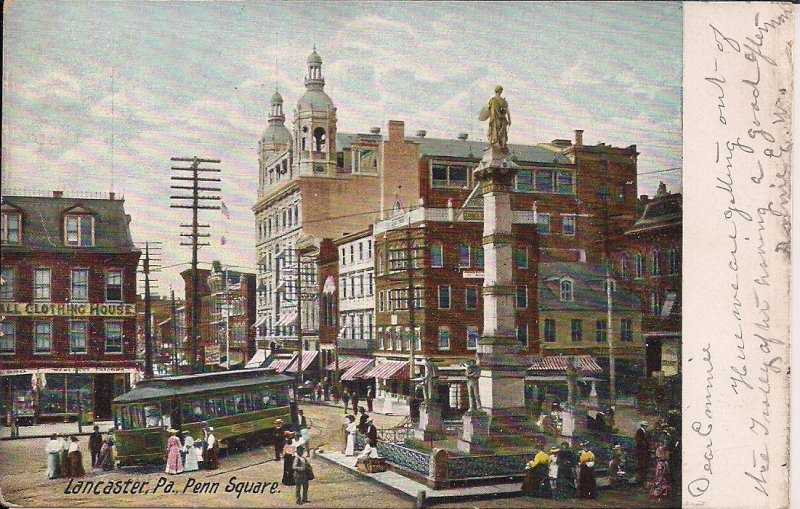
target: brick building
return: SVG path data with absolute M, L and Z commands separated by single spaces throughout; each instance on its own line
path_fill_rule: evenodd
M 642 303 L 643 322 L 642 328 L 647 347 L 646 356 L 646 370 L 648 374 L 661 371 L 666 375 L 674 375 L 680 373 L 681 357 L 681 343 L 682 219 L 682 194 L 668 192 L 662 182 L 655 197 L 651 198 L 646 195 L 641 197 L 642 214 L 633 226 L 625 231 L 624 240 L 613 253 L 614 267 L 620 281 L 639 295 Z
M 114 195 L 72 198 L 56 190 L 51 196 L 4 195 L 2 199 L 2 291 L 0 295 L 0 313 L 3 317 L 0 341 L 0 373 L 4 414 L 14 408 L 22 416 L 35 414 L 42 418 L 76 418 L 79 406 L 89 419 L 110 419 L 112 398 L 129 389 L 140 373 L 136 358 L 136 273 L 140 252 L 133 244 L 129 230 L 130 217 L 124 211 L 124 201 Z

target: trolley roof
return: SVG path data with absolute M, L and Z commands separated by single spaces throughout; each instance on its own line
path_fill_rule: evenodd
M 232 389 L 286 383 L 292 380 L 291 377 L 275 373 L 273 369 L 265 368 L 258 369 L 238 370 L 210 373 L 164 377 L 140 381 L 136 388 L 114 399 L 114 404 L 126 404 L 194 395 L 203 396 L 211 393 L 228 391 Z

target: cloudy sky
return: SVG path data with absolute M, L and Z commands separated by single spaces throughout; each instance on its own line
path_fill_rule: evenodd
M 284 97 L 288 125 L 296 102 L 302 94 L 307 57 L 314 44 L 322 58 L 327 91 L 337 106 L 339 132 L 363 132 L 394 119 L 406 121 L 407 132 L 426 128 L 429 137 L 452 137 L 465 130 L 473 140 L 485 138 L 485 126 L 475 117 L 498 83 L 504 86 L 514 120 L 508 136 L 513 143 L 534 143 L 572 137 L 573 129 L 585 129 L 585 142 L 639 147 L 639 193 L 653 193 L 660 179 L 680 191 L 681 171 L 661 171 L 681 167 L 682 8 L 676 3 L 586 3 L 216 2 L 108 2 L 19 0 L 5 5 L 3 38 L 2 184 L 5 192 L 12 189 L 118 192 L 124 195 L 135 241 L 164 241 L 164 266 L 189 261 L 190 249 L 178 247 L 178 226 L 190 213 L 169 208 L 170 156 L 197 156 L 222 159 L 222 197 L 232 215 L 229 221 L 214 211 L 203 215 L 213 227 L 212 247 L 201 250 L 201 260 L 255 267 L 254 219 L 250 208 L 256 199 L 258 138 L 266 125 L 269 100 L 277 85 Z M 176 273 L 189 265 L 179 265 L 162 274 L 161 291 L 173 284 L 182 293 Z

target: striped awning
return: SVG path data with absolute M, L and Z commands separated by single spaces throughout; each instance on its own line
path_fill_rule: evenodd
M 269 367 L 270 369 L 274 369 L 276 373 L 282 373 L 286 370 L 289 365 L 295 358 L 297 354 L 295 352 L 291 358 L 285 359 L 277 359 L 273 360 Z
M 298 314 L 297 312 L 292 312 L 282 315 L 278 320 L 275 325 L 278 326 L 287 326 L 292 325 L 296 322 Z
M 545 356 L 535 361 L 530 368 L 531 371 L 538 372 L 549 371 L 566 372 L 568 366 L 571 361 L 571 356 Z M 590 356 L 583 355 L 581 356 L 576 356 L 578 361 L 577 371 L 580 373 L 598 373 L 602 372 L 602 368 L 598 364 L 595 359 Z
M 392 379 L 398 380 L 401 379 L 408 379 L 408 361 L 386 361 L 376 365 L 362 374 L 359 378 L 363 379 L 374 378 L 387 380 Z
M 348 369 L 358 362 L 362 358 L 354 357 L 348 357 L 344 358 L 340 358 L 338 364 L 339 362 L 339 371 Z M 325 366 L 325 370 L 330 371 L 335 371 L 336 367 L 335 368 L 336 362 L 334 361 Z
M 316 351 L 304 351 L 302 355 L 302 367 L 301 371 L 305 371 L 312 363 L 319 353 Z M 294 362 L 290 362 L 288 367 L 286 370 L 287 373 L 296 373 L 298 368 L 298 362 L 293 358 Z
M 253 327 L 258 327 L 262 325 L 267 321 L 268 317 L 268 315 L 267 314 L 263 314 L 253 325 Z
M 373 367 L 374 363 L 374 359 L 357 359 L 357 362 L 352 365 L 347 371 L 342 374 L 341 379 L 343 381 L 349 381 L 357 379 L 360 375 Z

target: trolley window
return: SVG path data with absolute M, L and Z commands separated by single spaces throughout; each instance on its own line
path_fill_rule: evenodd
M 161 414 L 159 405 L 144 405 L 144 413 L 146 420 L 146 428 L 157 427 L 161 427 Z
M 183 419 L 184 423 L 201 422 L 205 421 L 207 416 L 205 409 L 205 402 L 202 400 L 190 400 L 182 403 Z

